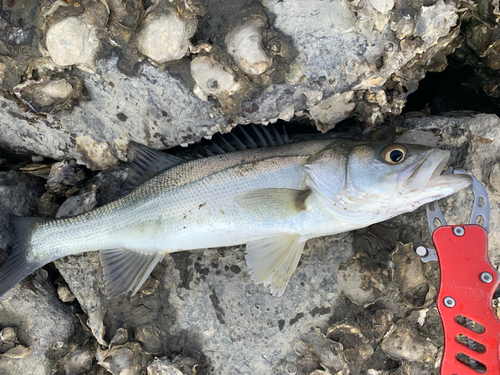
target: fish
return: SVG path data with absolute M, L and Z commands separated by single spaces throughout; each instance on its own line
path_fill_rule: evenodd
M 245 148 L 231 152 L 212 153 L 208 156 L 187 160 L 131 142 L 128 151 L 130 161 L 127 179 L 123 185 L 123 195 L 119 199 L 78 216 L 57 219 L 11 217 L 15 240 L 10 254 L 0 267 L 0 297 L 35 270 L 56 259 L 89 251 L 99 251 L 105 293 L 110 299 L 126 293 L 135 294 L 159 262 L 169 253 L 205 248 L 214 248 L 246 244 L 246 262 L 253 281 L 268 287 L 272 295 L 281 296 L 297 267 L 307 240 L 362 228 L 414 210 L 427 203 L 455 193 L 471 184 L 469 175 L 442 175 L 450 156 L 449 151 L 420 145 L 364 141 L 335 137 L 326 137 L 291 143 L 284 142 L 267 148 Z

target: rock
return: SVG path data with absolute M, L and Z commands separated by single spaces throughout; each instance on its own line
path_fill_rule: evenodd
M 388 283 L 387 276 L 383 274 L 382 270 L 377 263 L 368 258 L 364 253 L 358 253 L 339 266 L 339 285 L 342 289 L 345 295 L 353 302 L 361 306 L 366 306 L 375 302 L 380 296 L 386 284 Z
M 13 39 L 24 46 L 22 53 L 11 46 L 0 49 L 0 77 L 7 96 L 0 98 L 0 114 L 10 125 L 0 130 L 0 141 L 17 152 L 32 153 L 58 160 L 75 159 L 94 169 L 107 169 L 120 159 L 121 148 L 132 140 L 158 148 L 185 145 L 241 124 L 276 122 L 279 118 L 290 119 L 296 114 L 310 116 L 323 132 L 350 115 L 372 124 L 381 123 L 386 115 L 400 112 L 408 94 L 414 91 L 427 71 L 442 69 L 446 64 L 446 55 L 460 45 L 457 4 L 441 0 L 429 5 L 390 0 L 322 2 L 310 0 L 305 7 L 300 0 L 250 2 L 246 0 L 220 2 L 207 5 L 206 11 L 196 0 L 188 3 L 157 1 L 144 11 L 139 1 L 130 0 L 127 6 L 115 0 L 105 2 L 85 0 L 65 6 L 56 1 L 44 0 L 38 10 L 31 4 L 16 38 L 4 37 L 11 44 Z M 33 84 L 40 77 L 47 86 L 39 104 L 25 105 L 29 112 L 21 112 L 13 99 L 14 87 Z M 15 13 L 5 15 L 5 33 L 14 31 L 18 24 Z M 190 46 L 189 40 L 194 32 L 198 46 Z M 304 100 L 311 91 L 316 92 L 315 99 Z M 190 52 L 198 55 L 193 59 L 182 57 Z M 41 117 L 32 111 L 50 114 Z M 144 55 L 149 61 L 139 62 Z
M 437 353 L 437 349 L 435 345 L 427 341 L 412 329 L 412 328 L 405 320 L 400 320 L 396 323 L 394 328 L 382 342 L 381 346 L 385 353 L 394 359 L 409 362 L 421 362 L 434 364 L 435 358 Z
M 2 361 L 0 361 L 0 372 L 7 375 L 23 373 L 38 374 L 42 375 L 51 372 L 58 360 L 65 355 L 65 343 L 74 342 L 80 339 L 74 314 L 74 309 L 63 304 L 57 297 L 53 285 L 46 279 L 40 279 L 29 277 L 15 287 L 6 296 L 0 303 L 0 327 L 15 327 L 18 333 L 17 337 L 14 341 L 19 343 L 2 354 Z
M 48 0 L 41 4 L 40 20 L 39 22 L 41 30 L 45 35 L 42 41 L 46 48 L 46 53 L 53 61 L 57 66 L 66 67 L 75 65 L 79 68 L 92 72 L 95 71 L 98 54 L 102 48 L 102 41 L 104 34 L 104 27 L 108 19 L 109 9 L 105 3 L 83 0 L 78 7 L 71 6 L 67 7 L 60 6 L 57 2 L 52 2 Z
M 155 358 L 151 364 L 147 367 L 147 371 L 148 375 L 195 375 L 199 373 L 205 374 L 209 370 L 204 362 L 198 358 L 194 358 L 185 356 L 177 356 L 171 361 L 167 358 Z
M 368 315 L 368 319 L 365 319 L 360 322 L 360 327 L 365 336 L 373 342 L 377 343 L 384 338 L 387 333 L 393 328 L 393 315 L 390 310 L 384 309 L 380 309 Z
M 444 343 L 443 331 L 440 317 L 437 309 L 435 305 L 433 305 L 428 308 L 413 311 L 410 316 L 410 321 L 413 327 L 423 336 L 429 339 L 432 343 L 438 347 L 441 347 Z
M 225 41 L 228 53 L 234 60 L 236 64 L 245 74 L 252 75 L 259 75 L 264 73 L 271 68 L 273 61 L 262 47 L 263 46 L 262 29 L 267 26 L 267 16 L 262 12 L 252 14 L 246 15 L 237 15 L 241 18 L 235 22 L 226 36 Z M 275 44 L 275 49 L 279 48 Z
M 137 327 L 136 336 L 138 341 L 142 340 L 144 351 L 153 350 L 160 357 L 187 350 L 195 350 L 204 353 L 216 373 L 225 373 L 228 363 L 244 372 L 261 373 L 271 372 L 279 360 L 284 362 L 277 367 L 293 369 L 297 366 L 293 349 L 289 343 L 298 341 L 305 327 L 318 324 L 326 326 L 332 303 L 338 294 L 338 285 L 336 275 L 332 270 L 346 257 L 353 239 L 348 235 L 335 238 L 324 239 L 325 255 L 322 261 L 316 255 L 306 251 L 297 272 L 291 279 L 284 297 L 289 293 L 296 295 L 302 294 L 308 298 L 287 298 L 287 303 L 266 293 L 263 286 L 254 285 L 247 271 L 243 248 L 229 248 L 184 252 L 168 256 L 156 268 L 148 280 L 134 297 L 123 296 L 109 300 L 103 295 L 99 286 L 101 282 L 101 272 L 97 253 L 63 258 L 55 263 L 88 316 L 88 324 L 100 344 L 107 346 L 125 320 L 128 327 Z M 149 343 L 139 328 L 151 326 L 151 322 L 157 322 L 152 336 L 161 337 L 161 343 L 152 348 L 146 347 Z
M 57 293 L 59 297 L 59 298 L 62 302 L 69 303 L 73 302 L 75 300 L 75 296 L 73 294 L 67 286 L 68 285 L 59 285 L 57 289 Z
M 83 347 L 76 347 L 69 353 L 60 361 L 58 362 L 59 372 L 55 372 L 54 375 L 65 374 L 80 374 L 91 371 L 93 367 L 95 361 L 96 349 L 94 345 L 91 345 L 96 342 L 94 340 L 92 344 L 88 344 Z

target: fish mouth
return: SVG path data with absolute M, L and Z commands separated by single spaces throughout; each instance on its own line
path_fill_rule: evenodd
M 450 152 L 437 149 L 432 149 L 427 153 L 422 161 L 409 167 L 398 175 L 398 179 L 401 183 L 402 188 L 413 191 L 428 189 L 446 190 L 446 196 L 467 187 L 471 184 L 472 180 L 469 176 L 460 174 L 442 174 L 446 167 L 450 156 Z

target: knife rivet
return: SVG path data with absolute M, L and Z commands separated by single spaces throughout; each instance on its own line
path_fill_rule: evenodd
M 463 236 L 465 233 L 465 231 L 463 227 L 459 226 L 458 226 L 453 229 L 453 233 L 457 236 Z
M 451 297 L 445 297 L 443 302 L 445 306 L 450 308 L 454 307 L 456 303 L 454 299 Z
M 491 283 L 493 281 L 493 277 L 491 273 L 487 272 L 482 272 L 480 276 L 481 281 L 485 283 Z
M 423 246 L 419 246 L 416 248 L 416 252 L 420 257 L 424 257 L 428 255 L 428 250 Z

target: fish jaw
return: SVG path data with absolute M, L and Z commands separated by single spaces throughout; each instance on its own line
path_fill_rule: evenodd
M 446 197 L 470 186 L 472 180 L 469 176 L 460 174 L 453 174 L 443 175 L 442 173 L 448 162 L 450 155 L 449 151 L 445 151 L 437 149 L 431 149 L 425 156 L 421 162 L 408 168 L 400 173 L 397 179 L 398 181 L 399 197 L 408 202 L 412 202 L 418 206 Z

